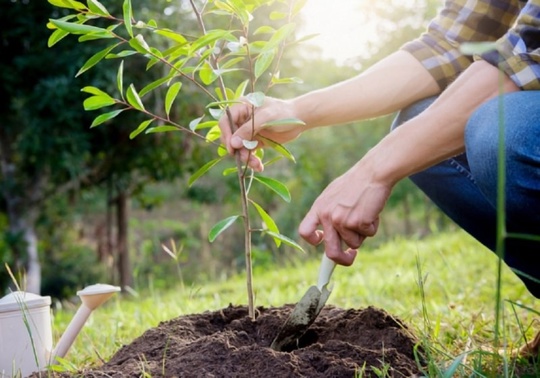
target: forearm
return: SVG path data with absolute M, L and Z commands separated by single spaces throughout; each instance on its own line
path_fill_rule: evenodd
M 439 88 L 435 81 L 425 68 L 411 55 L 404 51 L 399 51 L 384 59 L 356 77 L 326 88 L 308 93 L 292 100 L 292 103 L 298 118 L 304 121 L 308 128 L 346 123 L 353 121 L 371 118 L 394 112 L 418 100 L 439 93 Z
M 483 61 L 478 61 L 472 65 L 425 111 L 386 136 L 359 164 L 367 164 L 373 167 L 377 167 L 377 181 L 392 185 L 399 180 L 464 151 L 464 132 L 466 123 L 476 108 L 484 102 L 500 94 L 520 90 L 506 75 L 501 74 L 498 69 Z

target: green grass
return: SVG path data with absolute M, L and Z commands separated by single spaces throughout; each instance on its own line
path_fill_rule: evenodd
M 451 370 L 461 362 L 467 367 L 460 367 L 462 373 L 475 376 L 472 369 L 485 371 L 491 367 L 504 376 L 513 376 L 514 367 L 499 363 L 490 365 L 488 356 L 481 351 L 494 348 L 497 269 L 496 256 L 463 232 L 435 235 L 423 240 L 398 239 L 375 248 L 366 245 L 357 258 L 355 265 L 349 268 L 337 267 L 332 279 L 334 287 L 328 303 L 344 308 L 378 307 L 404 320 L 432 351 L 430 356 L 433 375 L 445 376 L 442 372 Z M 179 284 L 177 290 L 140 292 L 115 297 L 94 313 L 66 357 L 67 361 L 79 369 L 106 361 L 122 344 L 128 344 L 147 329 L 157 326 L 161 322 L 181 315 L 219 309 L 230 304 L 246 304 L 244 277 L 240 276 L 222 282 L 208 282 L 188 287 Z M 298 301 L 309 286 L 316 282 L 319 259 L 314 258 L 286 266 L 262 269 L 255 267 L 256 305 L 277 306 Z M 536 302 L 516 277 L 505 266 L 502 273 L 502 289 L 503 309 L 498 339 L 508 350 L 522 343 L 525 334 L 529 340 L 538 328 L 534 323 L 537 314 L 534 310 Z M 64 330 L 75 309 L 56 311 L 54 319 L 56 338 Z M 463 361 L 464 352 L 470 352 Z

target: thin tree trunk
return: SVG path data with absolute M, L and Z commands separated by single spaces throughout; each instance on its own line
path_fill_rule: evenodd
M 33 224 L 27 224 L 23 231 L 23 239 L 26 245 L 27 263 L 27 271 L 26 275 L 27 279 L 26 284 L 26 291 L 33 293 L 40 294 L 41 284 L 41 265 L 39 259 L 37 243 L 38 239 Z
M 43 196 L 44 175 L 39 175 L 21 184 L 18 180 L 16 166 L 11 159 L 11 153 L 6 136 L 0 133 L 0 165 L 1 173 L 4 183 L 1 193 L 6 203 L 9 228 L 9 232 L 14 242 L 12 246 L 17 261 L 26 261 L 26 283 L 20 283 L 26 291 L 39 294 L 41 286 L 41 266 L 39 260 L 37 237 L 35 230 L 35 222 L 38 216 L 41 204 L 40 200 Z
M 24 291 L 40 294 L 41 282 L 41 265 L 39 259 L 37 244 L 38 239 L 35 231 L 33 217 L 27 213 L 29 219 L 25 219 L 23 215 L 15 211 L 8 211 L 9 232 L 15 242 L 12 246 L 19 261 L 26 261 L 25 268 L 26 272 L 25 276 L 26 278 L 25 282 L 19 283 Z M 8 202 L 8 210 L 11 204 Z
M 111 178 L 108 179 L 107 188 L 106 215 L 106 221 L 105 219 L 106 227 L 106 252 L 108 256 L 107 267 L 109 271 L 111 282 L 117 282 L 116 271 L 115 267 L 117 259 L 116 254 L 114 251 L 113 238 L 113 219 L 112 186 L 112 182 Z
M 128 200 L 129 200 L 127 192 L 124 190 L 119 190 L 117 201 L 117 234 L 118 268 L 120 283 L 121 287 L 133 287 L 133 277 L 129 255 L 128 238 Z

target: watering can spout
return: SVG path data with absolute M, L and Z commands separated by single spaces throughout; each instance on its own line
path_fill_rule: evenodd
M 120 291 L 120 287 L 104 284 L 96 284 L 87 287 L 82 290 L 77 292 L 77 294 L 81 299 L 82 304 L 77 311 L 74 317 L 63 334 L 52 354 L 52 361 L 58 357 L 63 358 L 66 354 L 88 318 L 92 311 L 108 300 L 115 293 Z

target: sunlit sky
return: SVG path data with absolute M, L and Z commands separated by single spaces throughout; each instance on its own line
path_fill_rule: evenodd
M 360 55 L 365 46 L 366 41 L 373 36 L 372 25 L 366 24 L 362 19 L 360 5 L 365 0 L 308 0 L 302 11 L 303 17 L 306 23 L 305 28 L 301 29 L 303 34 L 320 34 L 306 43 L 315 44 L 319 46 L 323 49 L 323 56 L 327 58 L 333 58 L 339 63 L 344 63 L 348 59 L 356 57 Z

